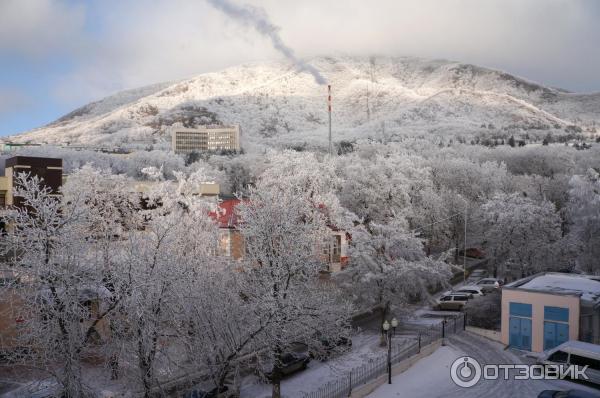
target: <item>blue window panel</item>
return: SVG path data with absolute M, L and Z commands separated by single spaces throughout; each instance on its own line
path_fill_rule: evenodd
M 544 350 L 547 350 L 553 348 L 557 346 L 556 341 L 556 330 L 555 323 L 551 322 L 544 322 Z
M 531 350 L 532 323 L 531 319 L 521 319 L 521 349 L 529 351 Z
M 544 324 L 544 350 L 551 349 L 569 340 L 569 325 L 564 323 L 550 322 L 546 321 Z
M 554 307 L 550 306 L 544 306 L 544 319 L 546 320 L 555 321 L 568 322 L 569 318 L 569 308 Z
M 531 319 L 522 318 L 516 317 L 509 317 L 509 345 L 512 347 L 523 350 L 531 350 L 531 339 L 532 324 Z
M 509 305 L 509 309 L 510 315 L 526 317 L 531 317 L 532 315 L 532 305 L 530 304 L 518 303 L 514 302 L 510 302 Z
M 520 330 L 521 332 L 520 322 L 521 318 L 510 317 L 509 324 L 509 346 L 519 348 L 521 343 Z
M 556 341 L 557 345 L 559 345 L 569 340 L 569 325 L 567 324 L 563 324 L 557 323 L 556 326 Z

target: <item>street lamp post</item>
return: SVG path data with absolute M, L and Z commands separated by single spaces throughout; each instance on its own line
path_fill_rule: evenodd
M 392 384 L 391 348 L 392 335 L 395 335 L 395 331 L 398 325 L 398 322 L 396 318 L 391 319 L 391 325 L 387 320 L 383 323 L 382 327 L 385 332 L 387 337 L 388 347 L 387 365 L 388 371 L 388 384 Z
M 463 199 L 465 203 L 464 226 L 464 239 L 463 260 L 463 282 L 466 283 L 466 265 L 467 235 L 467 219 L 468 203 L 463 197 Z

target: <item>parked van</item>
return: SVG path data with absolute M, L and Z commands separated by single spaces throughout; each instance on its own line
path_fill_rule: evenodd
M 582 367 L 587 365 L 588 367 L 585 373 L 589 379 L 588 381 L 596 384 L 600 384 L 600 345 L 571 340 L 560 345 L 551 350 L 548 350 L 539 362 L 546 365 L 576 365 Z
M 459 311 L 463 309 L 465 304 L 468 300 L 473 298 L 472 294 L 464 293 L 449 293 L 441 296 L 439 300 L 437 300 L 437 309 L 442 310 L 450 310 Z

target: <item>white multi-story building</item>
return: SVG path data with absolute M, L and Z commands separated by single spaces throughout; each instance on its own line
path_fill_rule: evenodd
M 222 150 L 237 151 L 241 151 L 240 138 L 240 127 L 237 125 L 224 126 L 226 125 L 218 125 L 214 126 L 204 126 L 196 128 L 172 127 L 172 151 L 178 154 L 188 154 L 193 152 L 214 151 Z

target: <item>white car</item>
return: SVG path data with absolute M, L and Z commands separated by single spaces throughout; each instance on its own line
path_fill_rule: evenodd
M 453 290 L 453 293 L 467 293 L 473 295 L 474 297 L 478 296 L 482 296 L 485 295 L 485 294 L 481 287 L 476 285 L 467 285 L 459 287 Z
M 491 292 L 500 287 L 500 285 L 499 281 L 495 278 L 484 278 L 475 283 L 477 284 L 475 285 L 479 286 L 482 291 L 488 293 L 486 292 Z
M 437 301 L 437 310 L 451 310 L 458 311 L 462 310 L 467 301 L 473 297 L 473 296 L 467 293 L 460 293 L 453 292 L 446 294 L 442 295 Z
M 537 361 L 544 365 L 575 365 L 580 367 L 589 366 L 585 372 L 589 382 L 596 384 L 600 384 L 600 347 L 599 345 L 578 341 L 568 341 L 552 349 L 545 351 L 543 356 Z

